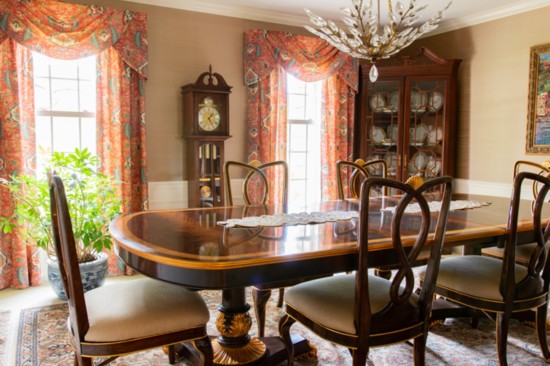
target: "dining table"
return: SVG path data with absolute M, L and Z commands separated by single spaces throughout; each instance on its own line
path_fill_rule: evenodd
M 216 326 L 219 335 L 212 335 L 215 365 L 275 365 L 285 360 L 287 355 L 279 336 L 255 337 L 249 335 L 252 323 L 246 296 L 246 288 L 257 285 L 281 286 L 290 281 L 303 280 L 353 271 L 357 268 L 358 245 L 357 240 L 358 214 L 361 203 L 357 200 L 338 200 L 288 207 L 286 213 L 277 205 L 235 206 L 162 210 L 148 210 L 119 216 L 109 226 L 117 256 L 138 272 L 150 277 L 198 290 L 220 290 L 222 294 Z M 446 227 L 444 248 L 461 247 L 463 253 L 478 253 L 485 246 L 502 245 L 505 237 L 510 199 L 505 197 L 463 194 L 453 194 L 453 202 L 474 203 L 451 207 Z M 368 257 L 370 266 L 377 267 L 395 263 L 390 234 L 392 211 L 399 197 L 386 196 L 371 198 L 368 223 L 369 237 Z M 401 228 L 404 245 L 412 245 L 421 222 L 421 216 L 413 212 L 406 214 Z M 529 200 L 522 205 L 518 229 L 520 240 L 525 243 L 533 238 Z M 305 339 L 294 335 L 293 341 L 296 354 L 314 353 L 314 347 Z M 437 202 L 439 195 L 433 192 L 431 200 Z

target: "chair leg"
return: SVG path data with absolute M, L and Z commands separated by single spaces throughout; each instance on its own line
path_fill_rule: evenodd
M 176 362 L 176 355 L 175 346 L 173 345 L 171 345 L 167 347 L 167 352 L 169 360 L 169 364 L 174 365 Z
M 511 317 L 511 313 L 504 312 L 502 313 L 498 313 L 496 319 L 496 332 L 497 352 L 500 366 L 507 366 L 507 341 L 509 326 L 509 322 Z
M 471 311 L 471 326 L 473 329 L 477 329 L 478 327 L 479 319 L 480 315 L 480 311 L 472 308 Z
M 546 363 L 550 362 L 550 351 L 548 348 L 548 344 L 546 336 L 546 330 L 547 308 L 547 303 L 537 308 L 536 319 L 537 334 L 541 350 Z
M 210 338 L 207 336 L 203 337 L 194 341 L 194 344 L 197 349 L 202 355 L 204 359 L 204 364 L 205 366 L 209 366 L 213 364 L 213 350 Z
M 290 327 L 294 324 L 295 320 L 286 314 L 284 314 L 281 318 L 279 322 L 279 334 L 282 339 L 286 349 L 288 357 L 288 366 L 294 366 L 294 349 L 292 341 L 290 334 Z
M 365 366 L 367 363 L 368 356 L 369 350 L 367 347 L 360 347 L 357 349 L 353 349 L 351 350 L 352 356 L 352 365 L 355 366 Z
M 426 340 L 427 336 L 423 335 L 414 339 L 414 365 L 417 366 L 421 366 L 425 365 L 425 358 Z
M 279 288 L 279 295 L 277 305 L 277 307 L 282 308 L 284 301 L 284 293 L 285 289 L 283 288 Z
M 258 334 L 260 338 L 264 336 L 265 327 L 266 305 L 271 295 L 271 290 L 265 290 L 254 288 L 252 290 L 252 294 L 257 323 L 258 329 Z

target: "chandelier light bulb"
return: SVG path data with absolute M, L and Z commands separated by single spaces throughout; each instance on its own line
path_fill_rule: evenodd
M 397 1 L 393 6 L 393 0 L 387 0 L 389 24 L 381 24 L 381 13 L 380 0 L 352 0 L 352 8 L 342 8 L 342 21 L 348 27 L 346 31 L 341 29 L 332 21 L 327 21 L 312 12 L 308 9 L 304 9 L 311 22 L 316 28 L 306 25 L 305 28 L 312 33 L 323 39 L 336 48 L 356 58 L 369 60 L 372 64 L 369 77 L 373 83 L 378 77 L 378 71 L 375 65 L 377 60 L 389 58 L 408 46 L 421 36 L 436 29 L 445 12 L 451 4 L 452 0 L 441 10 L 437 12 L 428 20 L 422 24 L 415 26 L 420 17 L 419 13 L 427 8 L 427 4 L 416 8 L 416 0 L 410 0 L 409 5 L 405 6 L 401 1 Z

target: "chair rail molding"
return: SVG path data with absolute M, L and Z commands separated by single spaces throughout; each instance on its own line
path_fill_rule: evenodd
M 149 182 L 149 209 L 176 209 L 188 207 L 187 190 L 187 181 L 158 181 L 154 182 Z M 481 181 L 462 179 L 454 179 L 454 191 L 458 193 L 488 195 L 504 197 L 510 197 L 512 189 L 511 181 L 508 183 Z M 244 202 L 241 189 L 243 183 L 243 179 L 236 179 L 231 181 L 232 192 L 235 192 L 234 196 L 235 204 L 241 204 Z M 525 197 L 532 196 L 532 192 L 524 192 Z

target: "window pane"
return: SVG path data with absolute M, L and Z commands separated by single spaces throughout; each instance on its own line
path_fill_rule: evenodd
M 72 152 L 76 148 L 80 146 L 79 129 L 78 118 L 74 117 L 53 117 L 53 147 L 54 151 L 61 152 Z
M 288 93 L 299 94 L 305 94 L 306 90 L 306 83 L 296 78 L 290 74 L 287 73 L 287 89 Z
M 96 56 L 91 56 L 93 57 L 88 57 L 78 60 L 78 64 L 79 78 L 82 80 L 92 81 L 94 84 L 96 80 Z
M 96 154 L 96 118 L 81 118 L 81 131 L 82 141 L 81 148 L 87 148 L 92 154 Z
M 32 52 L 34 75 L 36 79 L 37 76 L 48 77 L 49 75 L 49 64 L 48 57 L 45 56 L 37 52 Z
M 307 176 L 306 173 L 307 164 L 306 159 L 307 153 L 290 153 L 289 163 L 292 167 L 292 169 L 289 169 L 290 173 L 289 180 L 299 179 L 306 179 Z
M 301 124 L 293 124 L 289 126 L 290 142 L 288 146 L 291 152 L 300 151 L 307 151 L 307 125 Z
M 36 145 L 48 151 L 52 151 L 51 140 L 51 117 L 38 116 L 36 119 L 36 124 L 35 128 L 36 134 Z
M 50 98 L 49 79 L 40 77 L 41 78 L 35 78 L 35 82 L 34 86 L 35 90 L 35 110 L 37 111 L 46 110 L 50 110 Z
M 77 63 L 73 60 L 65 60 L 50 58 L 51 77 L 62 78 L 70 78 L 75 79 L 78 77 L 77 70 Z
M 288 119 L 305 119 L 305 99 L 303 95 L 299 95 L 289 94 L 287 104 L 288 102 Z
M 95 81 L 80 81 L 80 111 L 95 112 L 96 110 L 96 100 Z
M 78 85 L 76 80 L 70 80 L 52 79 L 52 110 L 61 111 L 78 111 Z

